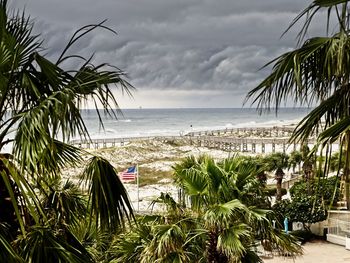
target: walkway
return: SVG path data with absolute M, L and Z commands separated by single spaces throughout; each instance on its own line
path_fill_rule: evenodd
M 335 245 L 325 241 L 313 241 L 315 242 L 306 243 L 303 247 L 304 251 L 304 255 L 294 260 L 290 258 L 276 257 L 267 259 L 266 257 L 264 260 L 265 263 L 278 263 L 282 262 L 289 263 L 331 263 L 337 263 L 350 262 L 350 251 L 345 249 L 343 246 Z

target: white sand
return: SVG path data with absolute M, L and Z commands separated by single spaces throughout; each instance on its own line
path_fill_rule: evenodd
M 350 251 L 345 249 L 345 247 L 337 245 L 324 241 L 315 241 L 307 243 L 303 246 L 304 255 L 299 257 L 294 260 L 290 258 L 286 257 L 282 257 L 264 258 L 265 263 L 293 262 L 298 263 L 337 263 L 350 262 Z
M 237 153 L 215 149 L 190 145 L 180 145 L 178 146 L 162 142 L 158 140 L 146 141 L 133 142 L 123 146 L 100 149 L 91 149 L 87 151 L 99 155 L 107 159 L 118 171 L 122 171 L 120 167 L 124 168 L 138 163 L 141 177 L 143 168 L 150 168 L 156 171 L 171 171 L 173 166 L 180 159 L 192 155 L 197 156 L 207 154 L 218 160 L 226 158 Z M 150 211 L 150 206 L 153 200 L 160 196 L 161 193 L 168 193 L 177 201 L 177 189 L 170 179 L 167 183 L 161 180 L 158 184 L 145 186 L 139 188 L 139 197 L 138 199 L 136 182 L 123 184 L 128 192 L 130 199 L 135 210 L 143 212 Z M 78 183 L 77 175 L 82 172 L 82 167 L 68 168 L 62 177 Z M 155 205 L 152 211 L 163 211 L 166 207 L 159 205 Z M 267 184 L 276 184 L 272 174 Z M 276 151 L 282 151 L 282 146 L 276 146 Z M 84 155 L 83 158 L 87 161 L 90 156 Z M 272 152 L 272 149 L 267 148 L 266 153 Z M 252 153 L 244 153 L 247 155 L 257 155 Z

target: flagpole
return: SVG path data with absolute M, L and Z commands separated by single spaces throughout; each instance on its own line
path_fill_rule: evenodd
M 137 210 L 139 213 L 139 176 L 138 163 L 136 166 L 137 183 Z

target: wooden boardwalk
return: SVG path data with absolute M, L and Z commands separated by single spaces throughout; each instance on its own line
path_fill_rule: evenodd
M 196 137 L 192 137 L 191 143 L 196 145 L 205 147 L 237 152 L 265 153 L 268 152 L 286 152 L 288 148 L 292 147 L 292 150 L 296 150 L 300 148 L 299 144 L 290 145 L 287 138 L 244 138 L 228 137 L 206 136 L 200 136 Z M 311 141 L 308 143 L 313 144 Z
M 80 148 L 95 148 L 93 149 L 122 146 L 128 143 L 139 141 L 151 141 L 156 140 L 165 142 L 166 141 L 173 141 L 180 140 L 192 145 L 200 146 L 236 152 L 266 153 L 267 152 L 285 152 L 300 149 L 300 145 L 298 144 L 289 145 L 288 139 L 294 128 L 284 127 L 275 127 L 271 128 L 241 128 L 218 130 L 191 132 L 185 135 L 179 136 L 157 136 L 139 137 L 117 138 L 110 138 L 86 140 L 71 140 L 71 144 Z M 315 141 L 311 140 L 307 143 L 313 145 Z
M 249 137 L 253 136 L 276 137 L 290 137 L 290 136 L 294 130 L 294 127 L 286 126 L 282 127 L 261 127 L 239 128 L 230 128 L 215 130 L 199 131 L 195 131 L 187 133 L 185 136 L 190 136 L 194 137 L 199 136 L 223 136 L 221 135 L 227 136 L 232 135 Z

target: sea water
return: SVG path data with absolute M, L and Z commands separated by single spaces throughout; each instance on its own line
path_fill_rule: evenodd
M 259 114 L 255 109 L 241 108 L 179 108 L 175 109 L 126 109 L 122 110 L 122 114 L 117 114 L 118 119 L 101 115 L 105 127 L 100 127 L 98 116 L 96 110 L 82 110 L 82 116 L 89 132 L 91 138 L 111 138 L 128 137 L 151 136 L 167 136 L 182 135 L 194 131 L 201 131 L 240 127 L 260 127 L 289 125 L 298 123 L 312 109 L 306 108 L 281 108 L 276 116 L 274 111 L 268 113 Z

